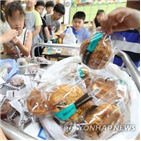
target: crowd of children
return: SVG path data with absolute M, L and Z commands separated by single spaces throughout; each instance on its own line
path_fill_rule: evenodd
M 16 52 L 14 48 L 11 44 L 16 45 L 18 48 L 21 56 L 26 56 L 26 57 L 30 56 L 31 46 L 37 43 L 46 43 L 46 42 L 51 40 L 53 42 L 55 38 L 55 33 L 61 28 L 61 24 L 59 20 L 62 18 L 65 13 L 65 8 L 63 4 L 59 3 L 58 2 L 55 6 L 52 1 L 48 1 L 46 4 L 41 0 L 25 0 L 26 6 L 24 10 L 19 2 L 14 2 L 14 0 L 7 0 L 5 1 L 1 1 L 1 32 L 0 34 L 2 35 L 8 30 L 14 29 L 19 32 L 18 33 L 15 38 L 11 39 L 9 43 L 5 43 L 4 46 L 4 54 L 15 55 L 16 55 Z M 90 35 L 88 31 L 83 27 L 84 21 L 86 16 L 85 13 L 80 11 L 75 14 L 73 18 L 72 25 L 73 25 L 72 29 L 74 34 L 77 39 L 79 34 L 79 38 L 81 42 L 86 39 L 90 37 Z M 43 50 L 41 47 L 37 47 L 35 51 L 35 56 L 39 56 L 42 54 Z M 67 31 L 66 29 L 60 36 L 63 39 Z M 45 9 L 47 13 L 43 13 Z M 80 37 L 82 34 L 84 36 Z
M 11 44 L 16 45 L 18 48 L 21 56 L 24 57 L 30 57 L 31 48 L 33 44 L 40 43 L 45 43 L 49 41 L 54 41 L 55 37 L 55 33 L 61 28 L 61 24 L 59 20 L 62 18 L 65 13 L 65 8 L 63 4 L 59 3 L 58 2 L 55 6 L 52 1 L 48 1 L 46 4 L 41 0 L 25 0 L 26 6 L 25 10 L 23 8 L 19 2 L 13 0 L 9 0 L 1 1 L 3 0 L 0 1 L 1 7 L 0 32 L 0 43 L 3 44 L 4 49 L 3 53 L 6 54 L 13 55 L 17 56 L 15 49 Z M 71 26 L 72 31 L 78 41 L 82 42 L 91 36 L 87 29 L 85 29 L 83 25 L 85 20 L 86 15 L 83 11 L 79 11 L 74 14 L 72 22 L 72 28 Z M 112 31 L 105 30 L 105 26 L 108 25 L 108 21 L 100 20 L 105 18 L 106 18 L 104 10 L 99 9 L 97 12 L 96 17 L 93 19 L 92 24 L 93 28 L 97 31 L 101 30 L 101 27 L 108 35 L 110 31 L 111 32 Z M 39 47 L 35 49 L 35 56 L 39 56 L 43 53 L 43 48 Z M 60 38 L 64 38 L 66 34 L 68 29 L 67 29 L 62 33 L 60 34 Z M 129 14 L 129 12 L 133 9 L 127 9 Z M 119 23 L 115 23 L 114 26 L 116 26 Z M 136 20 L 138 20 L 138 17 L 135 17 Z M 112 24 L 112 21 L 109 22 Z M 46 13 L 43 12 L 46 11 Z
M 60 20 L 65 13 L 65 8 L 63 4 L 59 3 L 55 5 L 52 1 L 50 1 L 46 2 L 46 4 L 41 0 L 25 0 L 26 6 L 25 10 L 24 8 L 23 10 L 19 3 L 13 1 L 15 0 L 7 0 L 5 1 L 1 1 L 1 20 L 2 26 L 1 35 L 5 33 L 8 29 L 16 29 L 18 32 L 17 38 L 12 39 L 10 42 L 18 47 L 20 52 L 21 56 L 30 56 L 31 46 L 37 43 L 45 43 L 50 40 L 54 43 L 55 33 L 61 28 L 61 24 L 59 20 Z M 85 19 L 86 15 L 83 11 L 79 11 L 74 14 L 72 22 L 72 31 L 76 38 L 80 43 L 84 40 L 90 37 L 88 30 L 86 30 L 83 26 Z M 96 30 L 100 30 L 100 25 L 99 21 L 104 15 L 105 14 L 103 10 L 99 10 L 97 13 L 96 17 L 93 22 L 93 27 L 98 29 Z M 14 49 L 10 44 L 6 43 L 5 45 L 4 43 L 4 52 L 5 54 L 16 55 L 16 51 Z M 35 49 L 35 56 L 39 56 L 43 53 L 43 48 L 39 47 Z M 67 32 L 67 28 L 63 33 L 60 34 L 60 38 L 64 38 Z M 7 12 L 6 14 L 5 10 L 7 6 L 7 11 L 11 11 L 12 13 Z M 43 12 L 46 10 L 46 13 Z M 14 21 L 17 20 L 17 23 Z M 6 15 L 9 14 L 11 15 Z M 13 18 L 16 17 L 15 19 Z M 22 20 L 20 19 L 23 18 Z M 11 19 L 13 20 L 8 20 Z M 18 24 L 20 25 L 15 25 Z

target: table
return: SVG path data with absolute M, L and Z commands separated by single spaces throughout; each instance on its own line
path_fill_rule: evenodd
M 45 48 L 43 53 L 41 54 L 45 56 L 45 58 L 49 59 L 54 58 L 58 59 L 56 60 L 58 61 L 64 58 L 70 57 L 73 56 L 79 55 L 79 51 L 78 51 L 74 49 L 70 49 L 62 48 L 62 50 L 61 54 L 57 54 L 56 51 L 56 49 L 52 49 L 52 52 L 50 53 L 47 52 L 47 48 Z

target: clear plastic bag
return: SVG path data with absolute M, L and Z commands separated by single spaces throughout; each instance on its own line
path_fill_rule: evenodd
M 128 134 L 132 134 L 132 138 L 137 134 L 139 130 L 137 121 L 135 121 L 135 117 L 139 121 L 137 117 L 139 113 L 132 109 L 137 109 L 139 103 L 138 98 L 138 93 L 136 89 L 135 85 L 129 76 L 125 72 L 121 71 L 118 67 L 114 65 L 109 63 L 105 69 L 99 70 L 89 70 L 89 74 L 82 78 L 77 76 L 70 80 L 67 76 L 72 73 L 69 68 L 70 64 L 75 64 L 80 62 L 80 57 L 70 57 L 59 62 L 54 65 L 47 70 L 43 75 L 42 79 L 48 81 L 52 82 L 52 88 L 48 84 L 46 91 L 48 91 L 48 109 L 52 112 L 54 116 L 49 118 L 43 118 L 41 122 L 45 128 L 51 134 L 54 139 L 107 139 L 115 135 L 118 137 L 125 138 L 123 134 L 126 134 L 126 138 L 128 138 Z M 75 103 L 78 99 L 85 95 L 86 93 L 94 98 L 79 107 L 70 117 L 65 120 L 60 120 L 57 113 L 67 108 L 71 105 Z M 92 119 L 90 120 L 94 121 L 93 117 L 89 115 L 89 110 L 93 107 L 92 111 L 93 111 L 91 115 L 95 115 L 97 113 L 101 119 L 97 125 L 103 127 L 104 123 L 106 129 L 109 128 L 109 131 L 101 130 L 95 133 L 97 138 L 93 137 L 91 132 L 87 132 L 85 128 L 90 125 L 95 125 L 86 118 L 91 117 Z M 125 133 L 126 131 L 119 132 L 110 127 L 127 125 L 129 124 L 135 124 L 138 131 L 134 131 L 134 133 Z M 106 118 L 101 118 L 104 114 Z M 97 91 L 98 84 L 100 84 L 98 88 L 99 90 Z M 81 86 L 84 84 L 85 88 Z M 79 94 L 80 91 L 84 93 Z M 56 117 L 57 121 L 53 119 Z M 57 131 L 53 130 L 57 128 Z M 44 122 L 49 121 L 50 123 Z M 52 125 L 52 127 L 49 126 Z
M 52 64 L 51 61 L 50 61 L 43 57 L 35 57 L 35 63 L 39 64 L 39 65 L 41 64 L 46 65 L 44 64 L 48 65 Z
M 10 87 L 10 88 L 19 90 L 25 86 L 24 79 L 23 81 L 23 76 L 21 75 L 17 75 L 19 74 L 15 75 L 11 78 L 9 82 L 5 84 L 5 86 Z
M 4 60 L 0 60 L 0 70 L 3 69 L 1 70 L 6 69 L 7 69 L 7 74 L 4 78 L 5 81 L 8 81 L 13 75 L 17 73 L 19 69 L 18 69 L 16 61 L 13 59 L 6 59 Z
M 9 116 L 10 116 L 15 113 L 15 111 L 12 106 L 11 106 L 9 102 L 11 101 L 7 99 L 6 96 L 5 96 L 1 94 L 0 95 L 0 115 L 1 119 L 3 119 L 7 120 Z
M 113 47 L 111 43 L 111 42 L 110 38 L 106 37 L 107 36 L 100 32 L 97 32 L 94 36 L 94 37 L 86 39 L 86 40 L 82 42 L 80 49 L 80 55 L 82 59 L 82 62 L 92 69 L 100 69 L 104 68 L 113 57 L 114 52 Z
M 28 111 L 26 101 L 27 96 L 26 89 L 22 89 L 20 90 L 13 90 L 7 91 L 6 96 L 5 96 L 1 94 L 0 97 L 0 109 L 1 109 L 0 111 L 1 119 L 5 120 L 8 123 L 16 127 L 21 129 L 22 131 L 23 129 L 25 124 L 31 121 L 31 116 L 29 112 Z
M 90 139 L 94 140 L 101 139 L 107 139 L 112 134 L 112 130 L 114 127 L 115 126 L 120 124 L 122 115 L 121 115 L 120 111 L 117 106 L 108 104 L 102 104 L 97 107 L 92 107 L 87 112 L 84 118 L 85 122 L 85 126 L 83 127 L 84 139 Z M 108 135 L 107 133 L 105 136 L 104 131 L 108 131 Z M 102 137 L 103 136 L 105 137 Z
M 35 115 L 42 115 L 46 114 L 49 110 L 48 111 L 47 100 L 47 94 L 41 90 L 38 90 L 34 89 L 28 97 L 27 100 L 27 104 L 29 112 L 30 112 Z
M 35 74 L 39 71 L 40 67 L 41 66 L 35 63 L 29 63 L 27 67 L 26 66 L 25 74 Z
M 93 79 L 88 87 L 88 91 L 93 95 L 94 98 L 95 96 L 96 102 L 102 101 L 106 103 L 113 104 L 117 104 L 120 100 L 124 101 L 125 105 L 129 100 L 129 92 L 127 91 L 127 87 L 125 83 L 121 80 L 117 79 L 118 80 L 113 80 L 109 78 L 111 77 L 104 79 L 106 78 L 100 77 L 99 76 L 95 79 Z
M 76 39 L 75 35 L 74 35 L 71 27 L 70 26 L 67 30 L 66 34 L 63 40 L 63 44 L 76 44 Z
M 79 117 L 83 115 L 87 109 L 91 106 L 91 102 L 87 102 L 87 103 L 81 106 L 76 108 L 76 105 L 73 103 L 76 102 L 80 97 L 84 96 L 84 94 L 81 88 L 75 85 L 63 84 L 54 89 L 50 96 L 48 100 L 48 106 L 51 111 L 52 111 L 56 118 L 63 121 L 65 120 L 70 121 L 76 121 L 80 118 Z

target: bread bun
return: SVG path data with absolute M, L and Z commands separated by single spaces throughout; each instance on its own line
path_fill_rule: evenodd
M 7 115 L 12 112 L 13 108 L 14 109 L 9 103 L 10 101 L 7 99 L 6 99 L 0 109 L 0 115 L 1 119 L 7 119 Z
M 112 49 L 111 44 L 109 40 L 105 40 L 104 37 L 102 37 L 96 46 L 96 47 L 93 51 L 92 53 L 88 52 L 87 53 L 87 48 L 92 38 L 89 38 L 84 41 L 83 42 L 81 45 L 80 50 L 80 54 L 82 58 L 82 62 L 88 66 L 93 69 L 101 69 L 106 66 L 106 65 L 109 61 L 110 57 L 111 59 L 112 53 Z
M 48 60 L 46 58 L 42 57 L 38 57 L 37 60 L 37 62 L 46 62 Z
M 90 138 L 94 140 L 99 138 L 99 135 L 103 132 L 103 128 L 102 128 L 103 126 L 106 127 L 110 125 L 114 125 L 113 126 L 117 123 L 117 119 L 118 120 L 120 116 L 120 112 L 117 106 L 108 104 L 105 104 L 101 105 L 95 108 L 90 110 L 87 114 L 85 118 L 85 122 L 88 124 L 86 125 L 88 130 L 87 131 L 83 131 L 85 132 L 85 136 Z M 100 128 L 96 128 L 97 125 L 97 127 L 99 126 Z M 93 129 L 91 128 L 92 126 L 93 128 Z
M 18 78 L 14 77 L 10 79 L 10 84 L 14 86 L 18 87 L 24 84 L 24 80 L 20 78 Z
M 85 82 L 86 88 L 91 87 L 91 86 L 93 83 L 93 82 L 97 77 L 97 75 L 91 72 L 89 72 L 89 74 L 83 78 L 84 82 Z
M 46 114 L 48 112 L 47 101 L 47 94 L 41 94 L 41 92 L 35 89 L 35 90 L 32 91 L 30 95 L 27 99 L 27 104 L 29 111 L 33 113 L 34 114 Z
M 121 98 L 125 98 L 124 95 L 125 95 L 125 91 L 123 89 L 123 91 L 120 89 L 118 89 L 117 84 L 115 81 L 110 80 L 106 79 L 106 80 L 102 78 L 99 78 L 95 80 L 91 87 L 91 91 L 92 91 L 98 88 L 100 90 L 99 92 L 95 94 L 95 97 L 104 101 L 108 103 L 113 104 L 116 102 Z
M 40 67 L 38 66 L 40 65 L 32 65 L 28 67 L 28 69 L 29 73 L 33 74 L 37 73 Z
M 63 85 L 61 85 L 55 89 L 54 90 L 51 95 L 49 101 L 49 106 L 50 110 L 54 113 L 56 113 L 67 107 L 69 105 L 73 103 L 77 100 L 82 96 L 84 95 L 82 90 L 77 86 L 73 85 L 65 84 Z M 76 120 L 87 111 L 90 106 L 91 106 L 91 102 L 90 101 L 86 103 L 77 109 L 75 113 L 68 119 L 69 121 L 72 120 Z

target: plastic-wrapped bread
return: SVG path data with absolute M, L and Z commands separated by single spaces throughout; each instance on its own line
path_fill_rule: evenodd
M 77 100 L 84 95 L 82 90 L 78 86 L 65 84 L 63 85 L 61 85 L 54 89 L 49 99 L 47 100 L 49 100 L 49 104 L 48 106 L 51 111 L 55 114 L 55 113 L 59 112 L 64 109 L 68 106 L 75 102 Z M 74 121 L 79 119 L 79 117 L 83 115 L 88 109 L 91 105 L 91 101 L 90 101 L 86 103 L 77 109 L 73 115 L 69 118 L 68 117 L 67 121 Z M 67 114 L 69 114 L 68 112 Z M 65 114 L 64 116 L 66 116 Z M 63 120 L 63 117 L 62 118 Z
M 86 139 L 90 139 L 94 140 L 99 139 L 102 135 L 102 133 L 105 128 L 102 127 L 108 127 L 110 125 L 114 127 L 114 125 L 116 125 L 118 120 L 120 117 L 120 111 L 117 106 L 108 104 L 105 104 L 101 105 L 95 108 L 96 107 L 89 109 L 91 110 L 87 111 L 85 118 L 85 127 L 86 125 L 89 130 L 85 131 L 84 130 L 84 134 Z M 85 129 L 87 127 L 83 128 Z M 93 126 L 93 130 L 92 128 Z
M 114 104 L 118 102 L 118 101 L 122 99 L 122 101 L 123 99 L 126 105 L 126 103 L 129 99 L 129 93 L 128 93 L 126 85 L 122 84 L 120 84 L 120 81 L 116 81 L 102 78 L 98 78 L 97 79 L 96 78 L 92 84 L 91 83 L 91 88 L 92 94 L 97 88 L 98 90 L 98 91 L 94 96 L 99 99 L 101 99 L 101 100 L 110 104 Z
M 0 108 L 0 113 L 1 119 L 7 119 L 8 115 L 8 114 L 12 113 L 13 109 L 13 107 L 8 103 L 11 102 L 7 99 L 6 99 L 3 104 Z
M 48 112 L 47 101 L 47 93 L 42 93 L 42 92 L 35 89 L 36 90 L 33 90 L 27 99 L 27 102 L 28 110 L 32 113 L 36 115 L 43 115 L 47 113 Z
M 13 86 L 18 87 L 24 84 L 24 80 L 20 77 L 16 76 L 12 77 L 10 80 L 10 84 Z
M 89 38 L 82 42 L 84 43 L 81 44 L 80 51 L 80 55 L 82 59 L 82 62 L 88 66 L 93 69 L 101 69 L 105 67 L 109 61 L 111 59 L 112 55 L 113 52 L 111 43 L 109 39 L 105 39 L 107 38 L 105 36 L 101 36 L 104 34 L 98 33 L 92 38 Z

